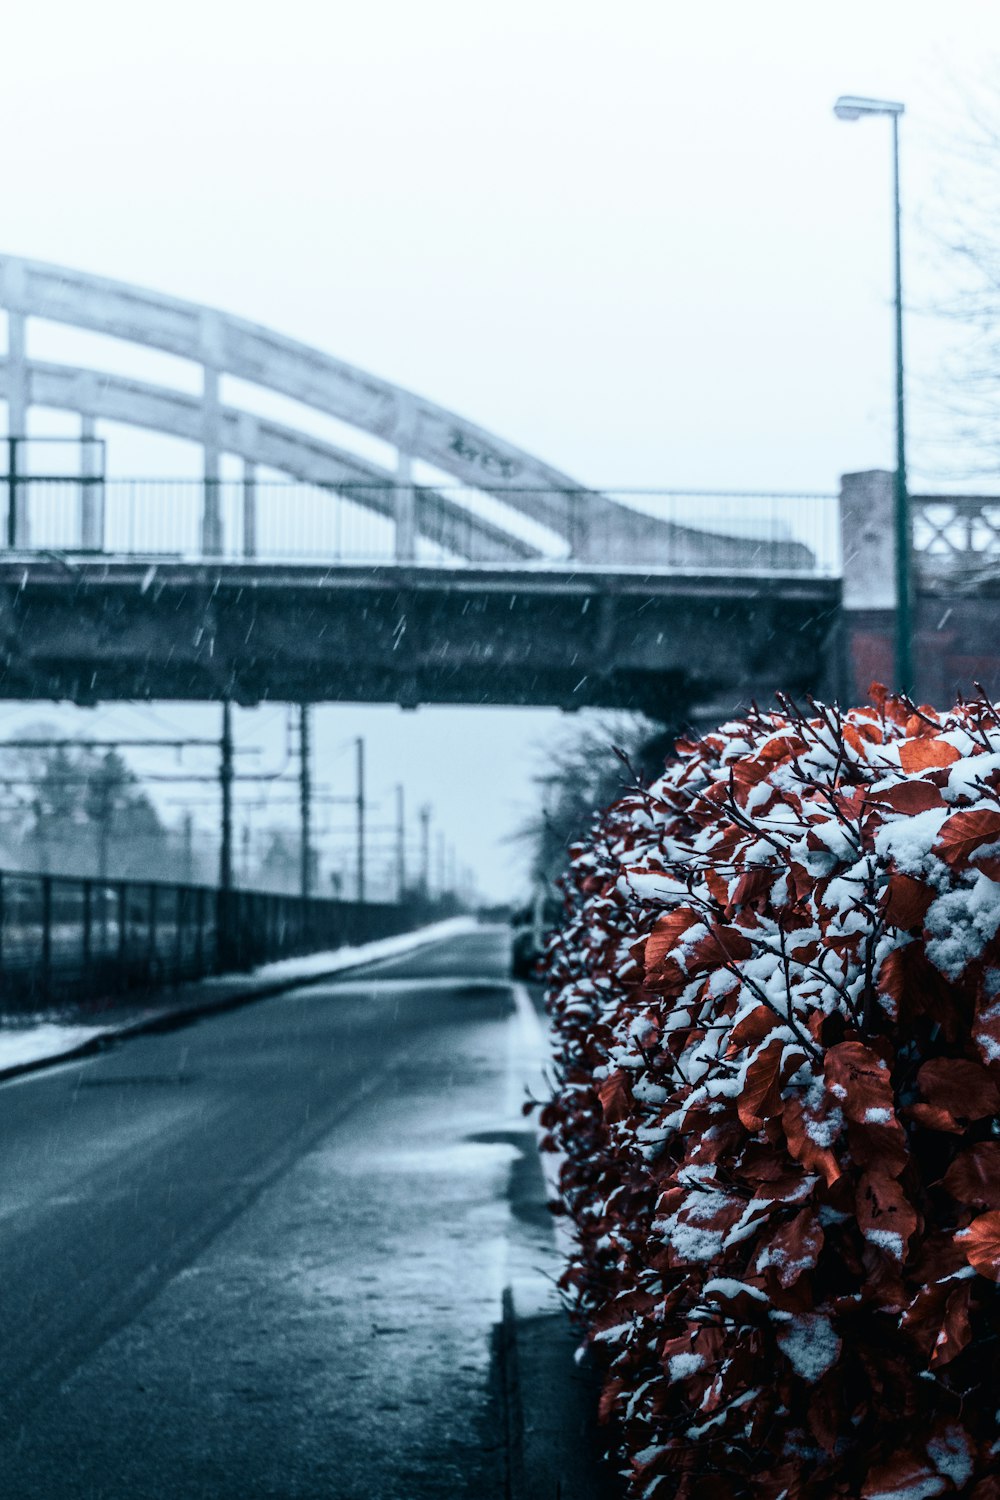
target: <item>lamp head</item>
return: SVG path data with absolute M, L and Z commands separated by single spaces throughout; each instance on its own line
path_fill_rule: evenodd
M 855 121 L 865 116 L 874 115 L 900 116 L 904 111 L 904 106 L 901 102 L 873 99 L 861 96 L 843 95 L 834 104 L 834 113 L 838 119 L 846 121 Z

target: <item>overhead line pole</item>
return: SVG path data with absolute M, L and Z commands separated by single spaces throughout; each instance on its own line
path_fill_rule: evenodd
M 428 900 L 430 896 L 430 824 L 432 809 L 430 804 L 425 803 L 421 807 L 419 815 L 421 824 L 421 893 L 424 900 Z
M 356 764 L 357 858 L 357 901 L 362 904 L 365 900 L 365 740 L 359 736 L 356 740 Z
M 312 794 L 310 760 L 310 706 L 306 703 L 301 703 L 299 711 L 300 737 L 300 809 L 301 831 L 300 858 L 300 893 L 303 899 L 308 899 L 311 894 L 312 878 L 311 821 L 311 806 Z
M 396 785 L 396 858 L 397 880 L 397 899 L 400 904 L 404 901 L 406 888 L 405 808 L 405 794 L 404 787 L 401 783 Z
M 219 781 L 221 808 L 221 832 L 219 856 L 219 887 L 216 898 L 217 965 L 222 969 L 237 964 L 240 941 L 231 897 L 233 884 L 233 800 L 234 756 L 231 701 L 226 697 L 222 703 L 222 722 L 220 740 Z

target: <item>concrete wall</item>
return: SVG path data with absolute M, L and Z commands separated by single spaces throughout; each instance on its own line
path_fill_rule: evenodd
M 844 475 L 842 482 L 842 512 L 843 568 L 839 695 L 843 702 L 865 701 L 872 680 L 891 686 L 894 680 L 895 558 L 892 473 L 886 470 Z M 978 681 L 995 700 L 1000 696 L 1000 580 L 991 580 L 986 569 L 980 578 L 922 565 L 920 552 L 913 553 L 913 651 L 916 699 L 941 707 L 953 702 L 958 693 L 973 694 Z

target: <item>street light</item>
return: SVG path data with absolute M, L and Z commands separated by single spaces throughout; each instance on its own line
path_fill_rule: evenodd
M 913 685 L 911 639 L 910 529 L 905 456 L 904 377 L 902 330 L 902 309 L 898 121 L 904 110 L 903 103 L 849 95 L 837 99 L 833 110 L 838 119 L 851 122 L 867 116 L 891 116 L 893 155 L 896 386 L 896 464 L 894 494 L 896 579 L 895 651 L 895 671 L 899 691 L 910 692 Z

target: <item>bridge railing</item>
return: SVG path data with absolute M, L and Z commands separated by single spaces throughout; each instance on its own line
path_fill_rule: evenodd
M 211 887 L 128 880 L 105 881 L 0 871 L 0 1015 L 66 1008 L 97 1010 L 121 1005 L 137 990 L 180 984 L 227 970 L 397 934 L 415 927 L 419 915 L 413 906 L 314 899 L 244 890 L 221 891 Z
M 489 493 L 463 487 L 342 482 L 323 484 L 257 477 L 233 480 L 23 477 L 5 483 L 7 510 L 14 520 L 0 532 L 14 549 L 186 559 L 204 558 L 338 564 L 414 561 L 447 565 L 606 566 L 758 573 L 776 571 L 835 577 L 841 568 L 838 501 L 835 495 L 644 490 L 584 491 L 509 487 Z
M 1000 572 L 1000 496 L 943 495 L 913 496 L 911 500 L 915 547 L 920 555 L 921 571 L 930 578 L 968 574 L 974 576 L 988 570 Z

